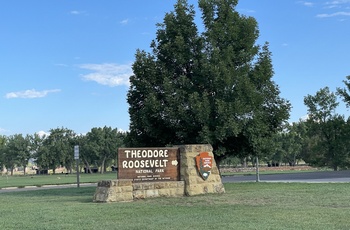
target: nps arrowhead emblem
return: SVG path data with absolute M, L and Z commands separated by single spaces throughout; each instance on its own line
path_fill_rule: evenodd
M 211 172 L 212 166 L 213 157 L 208 155 L 210 154 L 207 152 L 203 152 L 196 156 L 196 165 L 199 173 L 204 180 L 206 180 L 209 176 Z

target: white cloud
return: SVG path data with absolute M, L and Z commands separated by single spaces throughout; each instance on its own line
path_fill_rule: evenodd
M 62 90 L 58 89 L 48 90 L 38 91 L 34 90 L 36 89 L 33 89 L 29 90 L 14 92 L 6 93 L 5 98 L 9 99 L 16 98 L 39 98 L 47 96 L 50 93 L 60 92 Z
M 327 9 L 340 8 L 339 6 L 335 5 L 329 5 L 323 8 Z
M 92 71 L 94 72 L 82 76 L 83 79 L 87 81 L 94 81 L 98 83 L 98 84 L 105 85 L 112 87 L 116 86 L 123 85 L 129 86 L 129 77 L 133 74 L 132 71 L 131 65 L 121 65 L 110 63 L 106 63 L 102 64 L 84 64 L 79 66 L 80 68 Z
M 304 5 L 307 6 L 312 7 L 314 4 L 315 3 L 309 2 L 304 2 Z
M 39 135 L 39 137 L 43 138 L 42 137 L 48 136 L 51 134 L 48 132 L 43 131 L 39 131 L 35 133 Z
M 326 2 L 326 4 L 333 5 L 343 4 L 350 3 L 350 0 L 333 0 L 335 1 L 330 1 Z
M 250 14 L 256 13 L 256 11 L 252 9 L 242 9 L 244 8 L 238 10 L 238 11 Z
M 309 114 L 307 114 L 303 116 L 299 119 L 302 121 L 307 121 L 309 118 Z
M 72 10 L 69 12 L 71 15 L 87 15 L 87 12 L 86 11 Z
M 121 133 L 125 133 L 129 132 L 129 130 L 125 130 L 118 128 L 117 131 Z
M 121 21 L 120 20 L 120 24 L 124 25 L 128 24 L 129 20 L 130 19 L 125 19 Z
M 347 9 L 350 7 L 345 5 L 350 3 L 350 0 L 336 0 L 334 1 L 329 1 L 325 3 L 326 7 L 326 8 L 330 9 L 335 8 L 340 8 L 345 7 Z
M 299 1 L 299 3 L 305 6 L 309 7 L 313 7 L 314 5 L 314 3 L 305 1 Z
M 76 10 L 72 10 L 71 12 L 70 10 L 70 14 L 76 15 L 80 14 L 80 12 Z
M 316 15 L 316 17 L 323 18 L 333 17 L 340 16 L 350 16 L 350 12 L 335 12 L 337 13 L 327 14 L 320 14 Z
M 5 133 L 9 131 L 0 127 L 0 133 Z

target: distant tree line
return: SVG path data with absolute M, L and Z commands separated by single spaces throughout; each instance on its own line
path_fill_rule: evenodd
M 277 133 L 272 139 L 272 144 L 269 149 L 269 153 L 263 156 L 264 162 L 272 166 L 286 164 L 294 167 L 300 161 L 312 166 L 319 167 L 332 168 L 333 170 L 346 169 L 350 169 L 350 117 L 346 117 L 336 112 L 339 105 L 339 99 L 342 99 L 348 108 L 350 105 L 350 75 L 343 81 L 345 88 L 337 88 L 335 92 L 331 92 L 328 87 L 322 88 L 313 95 L 308 95 L 304 97 L 304 102 L 308 110 L 307 117 L 291 124 L 286 124 L 283 130 Z M 243 160 L 251 160 L 251 155 L 246 156 L 246 158 L 238 158 L 233 154 L 223 163 L 232 165 L 243 164 Z
M 52 169 L 54 174 L 57 167 L 65 167 L 68 173 L 75 167 L 74 152 L 74 146 L 79 144 L 79 155 L 81 167 L 85 167 L 86 171 L 91 173 L 91 167 L 98 167 L 101 173 L 105 172 L 108 166 L 117 165 L 117 149 L 124 146 L 125 133 L 106 126 L 102 128 L 93 128 L 85 135 L 78 135 L 71 130 L 66 128 L 61 128 L 51 129 L 48 135 L 41 136 L 37 134 L 23 136 L 22 134 L 17 134 L 9 136 L 0 136 L 0 168 L 5 167 L 13 176 L 13 171 L 15 167 L 23 167 L 25 175 L 26 173 L 26 168 L 30 159 L 32 159 L 39 170 L 47 170 Z

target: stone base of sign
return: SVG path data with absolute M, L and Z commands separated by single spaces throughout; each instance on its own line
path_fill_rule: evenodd
M 99 182 L 94 195 L 93 202 L 117 202 L 130 201 L 138 199 L 161 197 L 166 197 L 191 196 L 210 193 L 224 193 L 225 191 L 215 160 L 213 160 L 210 176 L 205 181 L 200 175 L 197 169 L 196 164 L 195 157 L 202 152 L 208 152 L 214 159 L 212 145 L 183 145 L 177 146 L 180 151 L 180 181 L 168 181 L 146 182 L 132 182 L 132 180 L 125 180 L 121 179 L 117 180 L 107 180 Z
M 138 199 L 152 198 L 161 197 L 173 197 L 184 196 L 184 181 L 160 182 L 132 183 L 132 180 L 107 180 L 105 181 L 100 181 L 95 192 L 93 202 L 121 202 L 130 201 Z
M 113 202 L 132 201 L 133 199 L 133 189 L 132 184 L 133 184 L 131 180 L 105 180 L 99 182 L 95 192 L 93 201 L 96 202 Z
M 159 197 L 174 197 L 183 196 L 184 194 L 184 182 L 182 181 L 173 181 L 169 182 L 156 182 L 138 183 L 134 183 L 133 186 L 133 198 L 136 199 L 152 198 Z
M 222 183 L 220 174 L 215 161 L 214 158 L 212 146 L 208 144 L 209 145 L 187 145 L 179 146 L 180 150 L 180 159 L 181 167 L 180 172 L 181 178 L 185 183 L 185 195 L 190 196 L 209 193 L 224 193 L 225 191 L 224 187 Z M 210 176 L 205 180 L 199 174 L 196 166 L 195 157 L 202 152 L 208 152 L 209 156 L 213 157 L 212 167 Z

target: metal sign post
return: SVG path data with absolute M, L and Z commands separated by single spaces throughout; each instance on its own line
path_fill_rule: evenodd
M 79 174 L 79 145 L 75 145 L 74 148 L 74 158 L 76 161 L 76 167 L 77 181 L 77 185 L 78 189 L 80 187 Z
M 258 156 L 256 156 L 256 182 L 260 182 L 259 169 L 259 163 Z

